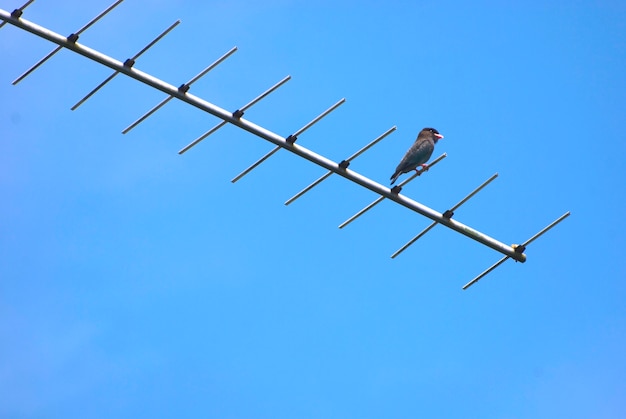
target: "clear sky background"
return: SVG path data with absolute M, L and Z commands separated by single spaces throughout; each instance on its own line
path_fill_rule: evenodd
M 502 255 L 440 225 L 393 261 L 389 255 L 429 224 L 429 220 L 387 200 L 341 231 L 337 226 L 378 196 L 335 175 L 288 207 L 283 202 L 325 172 L 283 149 L 235 185 L 229 180 L 274 146 L 232 126 L 225 127 L 181 157 L 177 151 L 220 121 L 188 105 L 173 101 L 125 136 L 120 131 L 161 100 L 165 95 L 121 75 L 73 113 L 69 108 L 112 72 L 72 52 L 62 51 L 16 87 L 10 83 L 55 46 L 7 24 L 0 32 L 0 418 L 626 418 L 626 230 L 625 213 L 626 3 L 622 1 L 496 1 L 351 2 L 127 0 L 82 36 L 78 42 L 124 61 L 180 17 L 182 24 L 137 61 L 136 67 L 178 87 L 235 45 L 239 51 L 191 87 L 191 92 L 225 109 L 235 110 L 288 74 L 294 78 L 245 114 L 245 118 L 287 137 L 344 96 L 346 103 L 298 138 L 298 144 L 339 162 L 394 125 L 399 129 L 352 163 L 350 168 L 384 185 L 421 127 L 434 126 L 444 135 L 433 156 L 446 152 L 449 157 L 404 189 L 405 195 L 443 212 L 497 171 L 500 177 L 456 212 L 455 218 L 505 243 L 521 243 L 568 210 L 572 216 L 527 248 L 527 264 L 508 262 L 464 292 L 461 286 L 499 259 Z M 111 4 L 106 1 L 35 1 L 23 17 L 67 36 Z M 11 11 L 23 2 L 0 0 L 0 8 Z

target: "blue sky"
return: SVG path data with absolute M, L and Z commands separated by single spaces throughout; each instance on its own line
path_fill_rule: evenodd
M 625 199 L 626 3 L 614 1 L 536 2 L 437 2 L 151 1 L 127 0 L 81 36 L 79 42 L 121 60 L 133 55 L 179 17 L 183 23 L 136 62 L 136 68 L 179 86 L 235 45 L 239 51 L 191 87 L 191 92 L 223 108 L 235 110 L 287 75 L 293 79 L 246 113 L 245 118 L 287 137 L 344 96 L 346 103 L 298 138 L 298 144 L 339 162 L 394 125 L 399 129 L 352 163 L 351 169 L 384 184 L 421 127 L 434 126 L 444 135 L 433 156 L 446 152 L 448 157 L 402 192 L 439 212 L 447 209 L 497 171 L 500 177 L 455 213 L 455 218 L 505 243 L 520 243 L 568 210 L 573 215 L 528 247 L 526 264 L 509 261 L 465 292 L 460 287 L 500 258 L 500 254 L 439 225 L 393 261 L 389 255 L 429 224 L 429 220 L 386 200 L 341 231 L 337 226 L 377 196 L 335 175 L 288 207 L 282 203 L 325 172 L 283 149 L 235 185 L 229 181 L 273 146 L 229 125 L 180 157 L 177 151 L 220 121 L 174 100 L 125 136 L 120 131 L 161 100 L 164 95 L 121 75 L 73 113 L 70 107 L 111 73 L 109 69 L 64 50 L 15 87 L 10 82 L 53 48 L 50 43 L 8 25 L 0 30 L 0 194 L 0 416 L 4 418 L 407 418 L 613 418 L 626 416 Z M 78 29 L 110 3 L 37 0 L 23 17 L 66 36 Z M 0 8 L 10 11 L 21 5 L 1 0 Z

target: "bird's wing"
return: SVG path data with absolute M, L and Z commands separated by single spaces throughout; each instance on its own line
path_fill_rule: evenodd
M 398 166 L 397 171 L 406 172 L 415 169 L 419 165 L 426 163 L 432 154 L 434 148 L 434 144 L 427 140 L 422 141 L 416 141 L 407 152 Z

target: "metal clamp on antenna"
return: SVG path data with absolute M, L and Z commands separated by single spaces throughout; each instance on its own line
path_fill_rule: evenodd
M 291 79 L 291 76 L 288 75 L 280 81 L 260 95 L 236 111 L 232 114 L 234 118 L 239 119 L 242 117 L 245 111 L 277 89 Z M 178 152 L 181 155 L 200 142 L 227 124 L 227 121 L 222 121 L 211 129 L 203 134 Z
M 345 98 L 343 98 L 336 103 L 317 117 L 300 129 L 294 133 L 285 138 L 285 140 L 289 145 L 293 145 L 297 139 L 297 137 L 338 107 L 345 102 Z M 277 146 L 253 164 L 231 180 L 232 184 L 236 182 L 263 162 L 279 150 L 282 147 L 278 145 Z
M 123 63 L 124 67 L 131 68 L 133 67 L 139 57 L 150 48 L 153 46 L 173 29 L 179 24 L 180 24 L 180 20 L 177 20 L 151 42 L 140 51 L 131 58 L 129 58 Z M 75 110 L 83 103 L 92 96 L 100 89 L 109 82 L 116 76 L 121 72 L 115 70 L 112 74 L 72 107 L 71 110 Z
M 235 52 L 238 50 L 236 46 L 230 50 L 206 68 L 199 73 L 187 83 L 183 83 L 178 89 L 178 93 L 184 94 L 188 91 L 191 85 L 202 77 L 218 65 Z M 163 100 L 149 111 L 122 131 L 123 134 L 125 134 L 142 122 L 172 99 L 175 97 L 172 94 Z
M 470 199 L 491 182 L 496 178 L 497 178 L 498 174 L 496 173 L 478 187 L 450 209 L 445 211 L 442 215 L 444 219 L 451 219 L 454 214 L 454 211 Z M 416 241 L 423 236 L 438 224 L 435 220 L 429 226 L 409 241 L 393 254 L 392 253 L 391 258 L 395 258 L 397 256 L 405 250 Z
M 523 253 L 526 248 L 526 246 L 562 221 L 570 215 L 570 212 L 568 211 L 556 220 L 537 233 L 521 245 L 514 245 L 510 246 L 514 249 L 515 253 L 523 254 Z M 462 287 L 463 290 L 467 289 L 503 263 L 511 257 L 505 256 L 493 265 L 469 282 Z
M 385 199 L 385 196 L 381 196 L 357 213 L 341 224 L 339 226 L 340 230 L 381 202 Z M 403 186 L 407 184 L 417 177 L 420 176 L 423 170 L 420 170 L 399 184 L 395 186 L 391 189 L 391 193 L 398 195 Z M 445 158 L 448 154 L 444 153 L 429 164 L 429 169 Z
M 339 168 L 344 169 L 344 170 L 348 168 L 350 164 L 350 161 L 348 160 L 342 160 L 338 165 Z M 332 170 L 330 173 L 332 174 Z
M 25 3 L 25 4 L 11 12 L 10 16 L 14 19 L 18 19 L 22 16 L 24 9 L 34 2 L 34 0 L 30 0 Z M 0 28 L 1 28 L 7 23 L 6 21 L 2 21 L 1 23 L 0 21 Z
M 397 129 L 396 126 L 394 126 L 385 132 L 345 160 L 344 160 L 338 164 L 338 167 L 345 170 L 349 166 L 351 161 L 362 154 L 374 145 L 393 132 Z M 308 186 L 286 201 L 284 205 L 288 205 L 297 199 L 329 177 L 333 172 L 329 170 L 328 172 Z
M 73 44 L 76 42 L 80 34 L 90 27 L 107 14 L 122 2 L 124 0 L 118 0 L 110 6 L 84 26 L 74 33 L 67 37 L 67 41 Z M 64 47 L 60 45 L 52 51 L 33 66 L 23 74 L 11 83 L 15 85 L 18 83 L 35 70 L 46 61 L 49 59 Z

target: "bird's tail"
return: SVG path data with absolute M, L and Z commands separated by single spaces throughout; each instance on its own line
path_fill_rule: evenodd
M 393 185 L 401 173 L 400 171 L 396 171 L 391 177 L 391 185 Z

